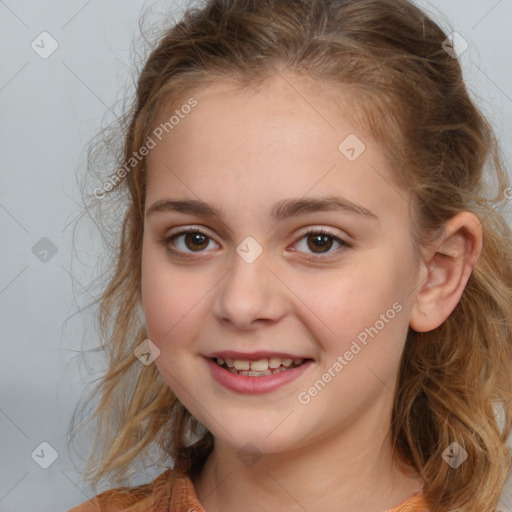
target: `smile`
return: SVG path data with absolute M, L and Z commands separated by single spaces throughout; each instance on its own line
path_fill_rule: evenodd
M 285 386 L 301 376 L 315 362 L 311 359 L 298 359 L 262 358 L 250 360 L 215 357 L 209 357 L 204 359 L 210 368 L 211 375 L 215 381 L 223 387 L 233 392 L 244 394 L 258 394 L 271 392 Z
M 265 358 L 249 361 L 250 360 L 234 359 L 217 357 L 213 359 L 219 366 L 234 374 L 255 377 L 266 376 L 278 373 L 300 366 L 304 361 L 304 359 L 283 359 L 275 357 L 269 358 Z

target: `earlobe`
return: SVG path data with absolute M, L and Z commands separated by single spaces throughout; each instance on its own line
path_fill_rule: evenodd
M 481 253 L 483 240 L 483 231 L 479 219 L 473 214 L 469 212 L 461 212 L 448 221 L 443 232 L 429 248 L 427 259 L 422 263 L 423 277 L 422 281 L 417 283 L 416 299 L 411 313 L 410 327 L 417 332 L 428 332 L 440 326 L 451 314 L 459 302 L 469 279 Z

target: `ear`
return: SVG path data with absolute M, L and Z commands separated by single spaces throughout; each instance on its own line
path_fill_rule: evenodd
M 461 212 L 448 221 L 445 225 L 442 233 L 425 251 L 426 256 L 420 266 L 418 288 L 410 319 L 410 327 L 417 332 L 428 332 L 440 326 L 451 314 L 459 302 L 468 281 L 481 253 L 483 241 L 483 231 L 479 218 L 469 212 Z

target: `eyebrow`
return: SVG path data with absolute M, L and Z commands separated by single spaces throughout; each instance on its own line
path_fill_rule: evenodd
M 378 217 L 373 212 L 366 208 L 341 197 L 333 196 L 328 196 L 320 198 L 305 198 L 287 199 L 280 201 L 273 206 L 270 216 L 276 221 L 281 221 L 298 215 L 322 211 L 339 211 L 369 219 L 378 220 Z M 146 215 L 148 216 L 157 212 L 175 212 L 200 216 L 206 216 L 218 218 L 222 217 L 221 212 L 216 208 L 201 200 L 188 199 L 180 200 L 166 199 L 155 202 L 152 206 L 148 208 Z

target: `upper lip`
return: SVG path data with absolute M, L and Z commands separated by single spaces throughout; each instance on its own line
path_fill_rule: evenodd
M 276 358 L 285 359 L 312 359 L 306 356 L 289 354 L 289 353 L 270 351 L 259 351 L 247 353 L 248 352 L 228 351 L 218 351 L 206 355 L 207 358 L 215 358 L 245 360 L 254 361 L 264 359 Z

